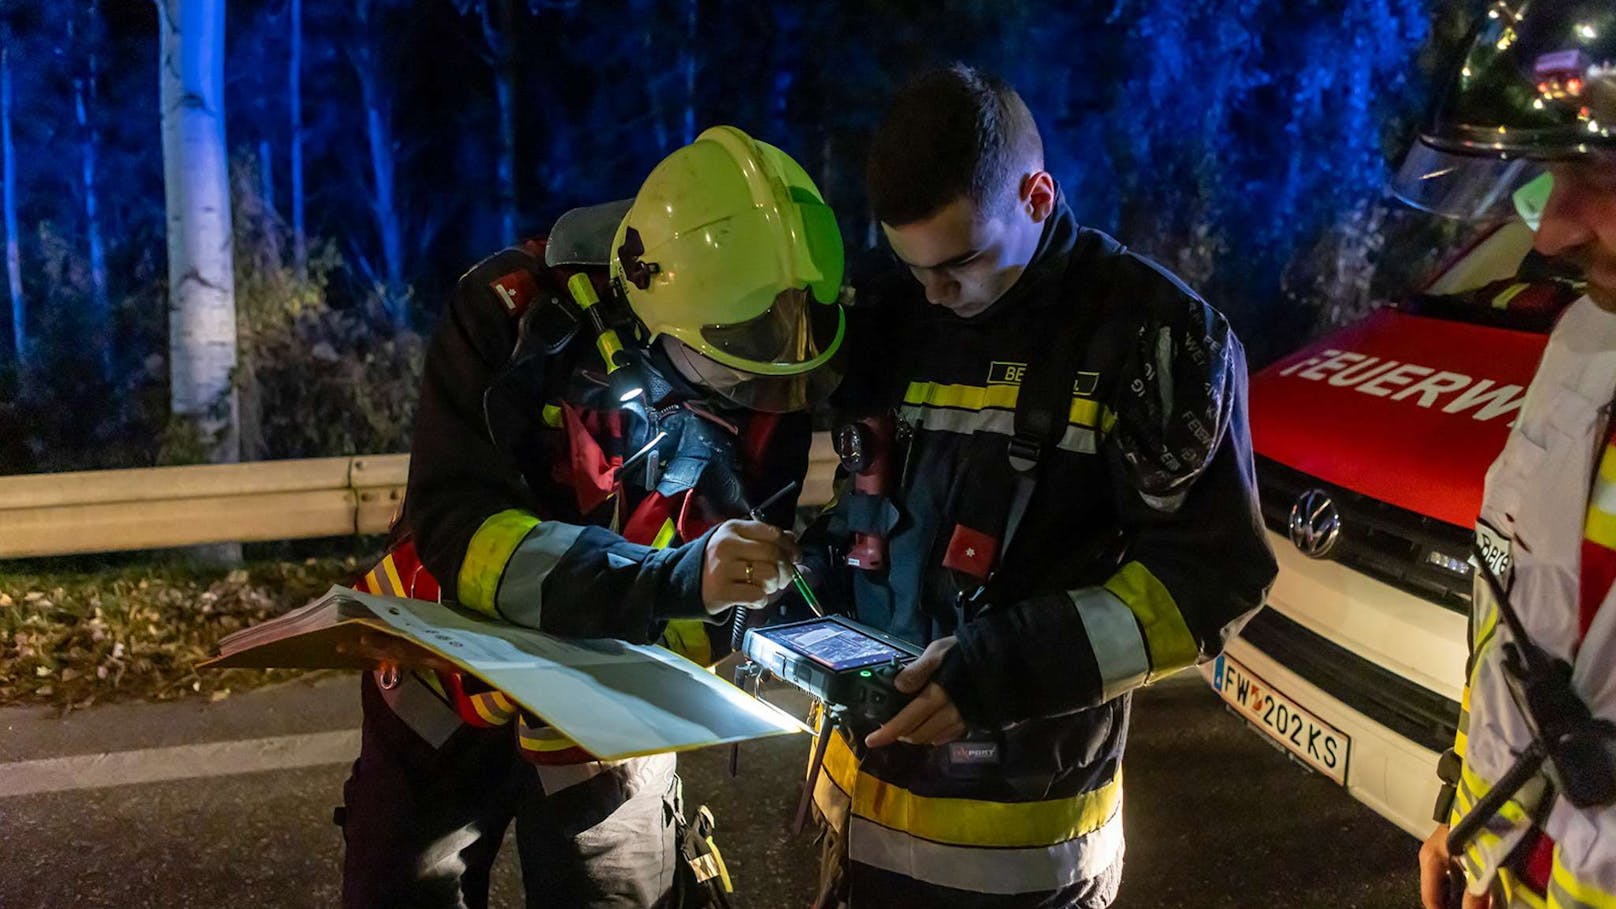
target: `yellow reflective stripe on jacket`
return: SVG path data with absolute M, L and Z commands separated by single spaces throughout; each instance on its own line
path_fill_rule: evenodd
M 1549 909 L 1550 903 L 1543 897 L 1534 892 L 1520 881 L 1516 877 L 1507 867 L 1499 870 L 1497 881 L 1502 892 L 1502 906 L 1496 898 L 1491 909 Z
M 553 727 L 545 726 L 535 727 L 529 726 L 525 719 L 518 726 L 518 736 L 521 746 L 525 749 L 536 752 L 555 752 L 577 747 L 576 742 L 562 734 Z
M 380 595 L 400 597 L 407 596 L 404 586 L 397 571 L 393 556 L 389 553 L 365 575 L 365 581 L 370 591 Z
M 1462 762 L 1467 751 L 1470 722 L 1470 709 L 1471 687 L 1468 680 L 1462 689 L 1461 706 L 1454 746 L 1455 752 Z
M 1140 622 L 1149 652 L 1151 668 L 1149 678 L 1151 682 L 1193 665 L 1198 661 L 1199 648 L 1170 592 L 1142 563 L 1131 561 L 1126 564 L 1103 586 L 1126 604 Z
M 1528 810 L 1517 799 L 1509 799 L 1492 817 L 1487 818 L 1466 848 L 1463 855 L 1455 857 L 1464 868 L 1468 877 L 1473 881 L 1488 880 L 1500 868 L 1526 831 L 1532 828 L 1533 822 Z M 1461 775 L 1450 816 L 1450 826 L 1457 823 L 1471 812 L 1479 801 L 1491 791 L 1493 785 L 1481 778 L 1467 763 L 1461 766 Z
M 1096 400 L 1084 398 L 1074 398 L 1071 405 L 1068 416 L 1069 423 L 1092 428 L 1101 424 L 1102 407 Z
M 497 690 L 467 695 L 467 700 L 481 719 L 493 726 L 505 725 L 517 714 L 518 706 L 502 692 Z
M 1579 880 L 1563 863 L 1560 848 L 1556 846 L 1548 891 L 1548 906 L 1552 909 L 1616 909 L 1616 894 L 1602 888 L 1593 881 Z
M 992 408 L 1013 410 L 1018 399 L 1019 385 L 1003 385 L 975 386 L 927 382 L 910 382 L 903 403 L 920 406 L 950 407 L 971 410 L 982 410 Z
M 666 649 L 703 667 L 710 667 L 716 662 L 713 658 L 711 642 L 707 632 L 707 623 L 699 619 L 675 619 L 668 622 L 658 643 Z
M 904 404 L 912 406 L 945 407 L 976 411 L 991 409 L 1014 410 L 1019 399 L 1020 386 L 1004 384 L 980 386 L 926 382 L 911 382 L 906 390 Z M 1114 425 L 1114 415 L 1094 399 L 1074 396 L 1068 414 L 1070 424 L 1091 428 Z
M 1121 803 L 1121 774 L 1097 790 L 1066 798 L 1014 803 L 922 796 L 858 770 L 857 759 L 842 736 L 832 732 L 823 767 L 826 777 L 850 800 L 853 815 L 934 843 L 973 847 L 1009 847 L 1048 846 L 1096 831 L 1112 818 Z
M 703 667 L 710 667 L 716 662 L 713 656 L 711 642 L 706 629 L 706 622 L 699 619 L 676 619 L 668 622 L 658 642 L 660 646 Z M 652 549 L 663 549 L 674 543 L 677 537 L 677 529 L 674 519 L 668 518 L 650 544 Z
M 497 615 L 495 604 L 500 581 L 512 554 L 533 529 L 542 522 L 529 512 L 513 509 L 496 513 L 484 521 L 471 539 L 458 576 L 457 587 L 458 602 L 463 606 L 491 616 Z

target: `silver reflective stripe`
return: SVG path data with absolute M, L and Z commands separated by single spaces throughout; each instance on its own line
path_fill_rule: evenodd
M 1143 684 L 1150 670 L 1148 651 L 1137 618 L 1122 600 L 1105 588 L 1094 587 L 1069 592 L 1090 641 L 1102 680 L 1104 700 L 1109 700 Z
M 1601 887 L 1585 884 L 1581 886 L 1593 891 L 1593 895 L 1598 902 L 1585 901 L 1566 888 L 1566 878 L 1570 877 L 1569 873 L 1559 861 L 1557 857 L 1548 885 L 1548 905 L 1554 909 L 1604 909 L 1610 905 L 1609 896 Z M 1572 887 L 1579 883 L 1572 879 Z
M 1009 894 L 1050 891 L 1098 877 L 1123 856 L 1123 833 L 1120 801 L 1118 809 L 1102 827 L 1088 834 L 1046 847 L 1014 848 L 982 848 L 947 845 L 920 839 L 856 816 L 852 817 L 847 839 L 849 859 L 939 886 L 981 893 Z
M 1094 429 L 1069 424 L 1058 445 L 1059 448 L 1080 453 L 1089 454 L 1095 453 L 1097 449 L 1097 438 Z
M 1014 411 L 995 409 L 986 409 L 977 411 L 948 408 L 909 405 L 902 408 L 901 415 L 906 421 L 915 422 L 929 430 L 966 434 L 989 432 L 1009 436 L 1014 434 Z
M 394 714 L 435 749 L 441 747 L 451 734 L 463 723 L 454 708 L 446 703 L 413 673 L 405 673 L 397 685 L 390 689 L 376 685 L 384 701 Z
M 990 409 L 975 411 L 911 405 L 905 405 L 900 412 L 901 418 L 926 430 L 968 435 L 983 432 L 1014 436 L 1014 411 Z M 1096 433 L 1090 428 L 1069 424 L 1058 444 L 1060 449 L 1092 455 L 1097 449 Z
M 1187 497 L 1187 493 L 1178 493 L 1163 497 L 1159 497 L 1147 494 L 1141 491 L 1139 496 L 1150 507 L 1157 511 L 1169 514 L 1175 513 L 1181 508 Z
M 583 526 L 547 521 L 536 526 L 514 550 L 503 571 L 495 599 L 496 610 L 507 621 L 535 629 L 539 629 L 542 601 L 542 588 L 546 579 L 576 542 L 583 530 Z

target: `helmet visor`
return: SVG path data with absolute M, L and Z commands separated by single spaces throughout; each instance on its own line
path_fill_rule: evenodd
M 1522 189 L 1547 174 L 1540 162 L 1523 158 L 1482 157 L 1453 153 L 1417 141 L 1404 160 L 1392 183 L 1392 191 L 1397 198 L 1412 207 L 1447 217 L 1472 221 L 1496 221 L 1527 213 L 1518 210 L 1516 198 Z
M 808 288 L 794 288 L 779 292 L 770 308 L 756 317 L 738 323 L 702 325 L 701 336 L 707 347 L 704 352 L 719 362 L 738 370 L 761 375 L 789 375 L 810 371 L 839 349 L 845 327 L 841 305 L 817 302 Z
M 782 413 L 812 409 L 827 399 L 840 383 L 845 371 L 845 351 L 839 347 L 815 367 L 801 372 L 773 375 L 753 373 L 726 365 L 702 355 L 688 346 L 668 337 L 666 351 L 676 368 L 695 384 L 744 408 L 760 411 Z
M 1554 159 L 1576 158 L 1616 142 L 1616 6 L 1607 0 L 1501 0 L 1490 7 L 1481 21 L 1461 69 L 1436 106 L 1434 122 L 1421 137 L 1429 144 L 1452 151 Z

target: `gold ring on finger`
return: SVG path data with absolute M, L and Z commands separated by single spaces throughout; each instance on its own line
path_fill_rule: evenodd
M 745 569 L 746 579 L 749 584 L 754 582 L 754 573 L 753 564 L 749 561 L 743 563 Z

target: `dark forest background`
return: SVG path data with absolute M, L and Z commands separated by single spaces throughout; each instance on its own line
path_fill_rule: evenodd
M 1433 72 L 1462 38 L 1467 8 L 1438 0 L 1121 0 L 1061 3 L 886 0 L 230 0 L 227 16 L 227 136 L 232 158 L 243 459 L 405 451 L 424 340 L 456 275 L 509 241 L 543 231 L 566 208 L 632 195 L 655 162 L 708 125 L 731 122 L 791 152 L 816 178 L 838 213 L 856 270 L 885 264 L 862 194 L 863 147 L 890 89 L 924 66 L 959 59 L 1000 72 L 1022 91 L 1043 129 L 1051 167 L 1081 219 L 1158 258 L 1230 315 L 1258 366 L 1320 329 L 1355 317 L 1424 274 L 1453 238 L 1446 227 L 1388 202 L 1383 185 L 1409 142 Z M 0 320 L 0 473 L 149 465 L 199 459 L 168 413 L 164 192 L 158 104 L 157 12 L 149 0 L 0 0 L 0 135 L 15 163 L 3 188 L 16 217 L 2 228 L 21 277 Z M 293 130 L 293 54 L 299 57 L 301 131 Z M 293 181 L 293 148 L 301 149 L 303 181 Z

